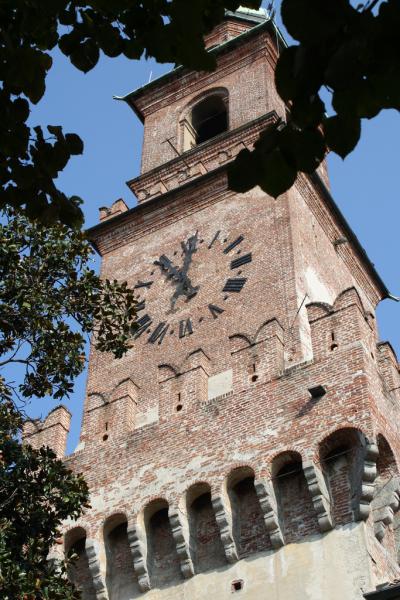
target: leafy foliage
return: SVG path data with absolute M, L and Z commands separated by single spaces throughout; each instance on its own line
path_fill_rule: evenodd
M 33 223 L 25 216 L 9 211 L 7 222 L 0 225 L 0 367 L 15 364 L 23 365 L 24 371 L 23 380 L 15 392 L 25 397 L 52 395 L 55 399 L 67 396 L 72 390 L 72 381 L 84 369 L 84 334 L 95 332 L 96 345 L 100 350 L 113 353 L 115 357 L 121 357 L 129 348 L 129 341 L 136 330 L 136 303 L 133 292 L 126 284 L 108 280 L 102 281 L 89 266 L 93 251 L 83 234 L 58 223 L 48 226 Z
M 229 184 L 233 190 L 244 192 L 259 184 L 267 194 L 277 197 L 292 186 L 299 172 L 312 173 L 319 165 L 329 150 L 344 158 L 356 147 L 361 135 L 361 118 L 374 118 L 383 109 L 400 109 L 400 1 L 386 0 L 380 3 L 377 15 L 372 10 L 379 4 L 379 0 L 370 0 L 354 8 L 348 0 L 325 1 L 321 0 L 283 0 L 281 9 L 283 21 L 289 33 L 300 44 L 285 48 L 280 55 L 275 73 L 275 81 L 278 92 L 290 111 L 290 122 L 280 122 L 263 132 L 252 151 L 242 150 L 229 170 Z M 335 115 L 328 117 L 320 95 L 322 87 L 330 91 Z
M 16 411 L 4 382 L 0 379 L 0 584 L 0 595 L 3 600 L 76 600 L 80 597 L 65 577 L 67 562 L 56 563 L 47 560 L 49 552 L 60 536 L 60 525 L 65 518 L 77 519 L 88 505 L 88 490 L 83 478 L 70 472 L 49 448 L 43 447 L 39 450 L 34 450 L 30 446 L 21 444 L 18 439 L 22 429 L 22 418 L 20 412 Z
M 157 61 L 177 63 L 198 70 L 212 70 L 215 66 L 215 57 L 204 49 L 203 35 L 223 19 L 225 9 L 236 10 L 240 4 L 258 8 L 262 0 L 156 0 L 24 0 L 3 0 L 0 5 L 0 80 L 3 84 L 0 90 L 0 181 L 1 185 L 0 208 L 9 206 L 45 223 L 61 222 L 71 226 L 80 226 L 83 221 L 80 198 L 76 196 L 68 197 L 58 189 L 54 181 L 73 155 L 82 154 L 84 144 L 76 134 L 64 134 L 60 126 L 46 126 L 50 136 L 46 137 L 41 127 L 30 128 L 27 124 L 31 105 L 39 102 L 45 92 L 46 76 L 52 66 L 52 58 L 49 51 L 58 46 L 76 68 L 84 72 L 90 71 L 98 62 L 101 52 L 113 58 L 122 54 L 131 59 L 139 59 L 143 54 L 154 57 Z

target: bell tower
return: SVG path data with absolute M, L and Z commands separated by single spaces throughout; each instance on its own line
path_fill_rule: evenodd
M 375 307 L 389 293 L 331 197 L 325 166 L 312 176 L 301 174 L 292 189 L 275 201 L 258 188 L 238 195 L 227 188 L 227 167 L 242 148 L 251 148 L 263 128 L 288 114 L 274 87 L 274 69 L 283 39 L 266 12 L 241 9 L 227 17 L 205 40 L 218 62 L 213 73 L 196 73 L 180 67 L 122 98 L 145 124 L 141 174 L 127 183 L 139 203 L 129 210 L 123 199 L 100 211 L 100 223 L 88 232 L 102 259 L 101 276 L 128 281 L 137 290 L 139 326 L 127 355 L 116 361 L 92 347 L 81 437 L 77 451 L 65 460 L 74 471 L 83 472 L 91 490 L 91 508 L 78 524 L 65 524 L 65 548 L 74 547 L 80 558 L 70 575 L 82 590 L 84 600 L 172 599 L 241 598 L 359 600 L 377 587 L 400 577 L 398 560 L 399 538 L 400 369 L 390 344 L 378 341 Z

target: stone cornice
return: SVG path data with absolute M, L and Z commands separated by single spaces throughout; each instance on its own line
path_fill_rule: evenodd
M 224 165 L 214 171 L 164 194 L 160 195 L 145 203 L 139 205 L 130 210 L 100 224 L 88 230 L 88 237 L 96 249 L 102 256 L 115 249 L 126 244 L 131 243 L 147 234 L 158 231 L 162 227 L 182 219 L 217 202 L 222 198 L 231 197 L 235 193 L 228 190 L 226 169 Z
M 278 116 L 274 110 L 232 131 L 225 132 L 166 163 L 127 182 L 128 186 L 138 199 L 139 203 L 143 203 L 161 194 L 181 186 L 184 183 L 197 178 L 232 160 L 243 148 L 252 146 L 261 131 L 271 124 L 277 122 Z

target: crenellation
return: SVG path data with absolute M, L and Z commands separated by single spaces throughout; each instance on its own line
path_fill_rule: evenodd
M 59 405 L 49 413 L 43 421 L 39 419 L 27 420 L 24 424 L 22 437 L 24 442 L 37 449 L 43 446 L 49 446 L 56 454 L 58 458 L 64 457 L 66 448 L 68 435 L 72 416 L 69 410 L 64 405 Z
M 375 307 L 389 293 L 329 194 L 325 164 L 313 175 L 301 174 L 292 188 L 275 200 L 258 187 L 240 195 L 229 190 L 227 168 L 242 148 L 252 148 L 260 132 L 286 114 L 274 86 L 273 73 L 281 43 L 274 25 L 265 13 L 238 9 L 205 38 L 217 58 L 217 69 L 211 73 L 194 73 L 180 67 L 123 98 L 145 123 L 141 174 L 127 183 L 140 202 L 130 210 L 121 199 L 100 213 L 101 223 L 88 234 L 102 258 L 101 277 L 125 280 L 137 290 L 143 326 L 126 355 L 117 360 L 92 348 L 79 451 L 64 459 L 73 472 L 83 472 L 90 489 L 91 507 L 78 524 L 65 524 L 65 550 L 75 549 L 79 559 L 69 575 L 82 591 L 83 600 L 129 600 L 142 597 L 151 600 L 182 600 L 229 599 L 236 591 L 249 600 L 270 596 L 288 599 L 360 600 L 379 584 L 400 578 L 400 497 L 399 364 L 389 344 L 378 342 Z M 25 425 L 25 438 L 39 445 L 59 428 L 63 437 L 69 421 L 63 411 Z

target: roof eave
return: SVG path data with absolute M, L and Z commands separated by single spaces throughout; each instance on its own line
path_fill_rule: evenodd
M 125 101 L 132 109 L 141 121 L 144 122 L 144 116 L 139 107 L 136 105 L 135 100 L 141 97 L 143 94 L 157 86 L 163 85 L 186 68 L 180 65 L 141 87 L 134 90 L 123 96 L 114 95 L 113 99 Z M 213 53 L 217 55 L 229 49 L 234 47 L 248 38 L 259 32 L 272 26 L 280 43 L 286 46 L 286 43 L 281 33 L 272 19 L 265 20 L 237 36 L 215 47 L 208 50 L 208 52 Z

